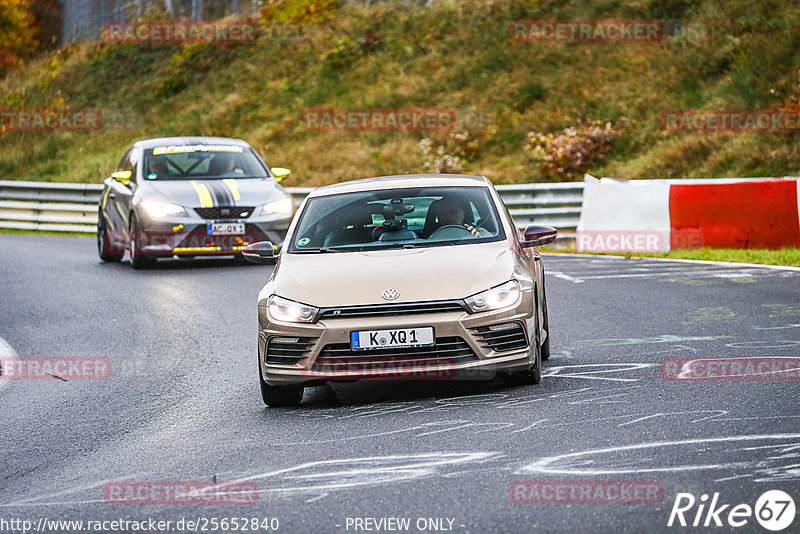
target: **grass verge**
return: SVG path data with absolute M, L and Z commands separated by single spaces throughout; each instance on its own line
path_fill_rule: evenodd
M 588 173 L 624 179 L 800 175 L 800 147 L 796 133 L 671 131 L 662 130 L 662 114 L 668 110 L 800 110 L 800 10 L 794 3 L 771 0 L 682 0 L 596 1 L 466 0 L 351 2 L 324 0 L 285 0 L 263 3 L 258 19 L 259 37 L 253 44 L 224 46 L 216 44 L 138 44 L 79 42 L 42 54 L 0 80 L 0 109 L 9 111 L 0 125 L 0 174 L 6 179 L 99 183 L 111 173 L 129 145 L 137 139 L 177 135 L 213 135 L 244 138 L 264 156 L 268 164 L 293 168 L 288 186 L 318 186 L 355 178 L 441 169 L 484 175 L 497 184 L 575 180 Z M 508 31 L 514 20 L 662 20 L 680 23 L 660 42 L 516 42 Z M 366 110 L 431 109 L 454 113 L 453 130 L 341 128 L 321 132 L 308 124 L 306 110 Z M 11 119 L 38 110 L 102 110 L 101 131 L 12 131 Z M 584 134 L 588 124 L 611 125 L 614 135 Z
M 94 238 L 96 234 L 92 233 L 72 232 L 40 231 L 32 230 L 12 229 L 0 228 L 0 234 L 21 235 L 35 235 L 39 236 L 44 235 L 66 237 L 77 237 Z

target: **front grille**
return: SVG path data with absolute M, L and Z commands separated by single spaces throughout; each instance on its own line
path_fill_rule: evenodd
M 291 365 L 296 363 L 301 359 L 307 356 L 314 344 L 314 339 L 307 337 L 272 337 L 268 340 L 265 359 L 266 363 Z
M 254 207 L 244 206 L 231 206 L 227 207 L 193 208 L 202 219 L 239 219 L 248 218 L 254 210 Z
M 422 302 L 410 303 L 386 304 L 329 308 L 320 309 L 320 319 L 335 319 L 354 318 L 380 317 L 455 312 L 463 312 L 467 310 L 462 300 Z
M 481 327 L 471 329 L 483 347 L 489 348 L 497 352 L 502 352 L 524 348 L 528 346 L 528 342 L 523 325 L 519 322 L 513 322 Z
M 412 347 L 366 350 L 352 350 L 350 344 L 346 343 L 325 345 L 312 366 L 312 371 L 335 373 L 340 372 L 372 372 L 384 370 L 414 370 L 418 370 L 441 365 L 449 366 L 478 361 L 478 357 L 462 337 L 437 337 L 434 346 L 424 347 Z

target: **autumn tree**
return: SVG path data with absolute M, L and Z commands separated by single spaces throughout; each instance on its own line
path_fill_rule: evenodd
M 29 8 L 29 2 L 25 0 L 0 0 L 0 75 L 4 75 L 9 70 L 22 63 L 23 58 L 34 52 L 37 48 L 36 37 L 35 19 Z

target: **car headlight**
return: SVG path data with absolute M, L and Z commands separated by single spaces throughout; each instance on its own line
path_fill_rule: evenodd
M 282 214 L 291 215 L 293 206 L 292 197 L 287 196 L 280 199 L 267 203 L 262 206 L 262 212 L 265 214 Z
M 145 200 L 140 202 L 139 207 L 146 212 L 149 217 L 155 219 L 171 216 L 185 216 L 186 214 L 185 210 L 182 206 L 164 202 Z
M 271 316 L 278 320 L 288 322 L 299 322 L 310 323 L 315 321 L 318 313 L 318 308 L 300 303 L 274 295 L 268 299 L 268 310 Z
M 479 293 L 465 299 L 467 305 L 472 313 L 494 310 L 504 308 L 515 304 L 518 300 L 521 294 L 519 281 L 511 280 L 510 281 L 490 289 Z

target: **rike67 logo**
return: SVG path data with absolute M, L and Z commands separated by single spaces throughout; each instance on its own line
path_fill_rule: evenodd
M 779 490 L 768 490 L 756 500 L 754 508 L 745 503 L 734 505 L 720 502 L 720 493 L 715 492 L 709 503 L 709 495 L 703 494 L 698 500 L 692 493 L 678 493 L 675 500 L 666 526 L 719 527 L 739 528 L 750 524 L 753 517 L 765 529 L 775 532 L 786 530 L 794 521 L 796 513 L 795 501 L 786 492 Z

